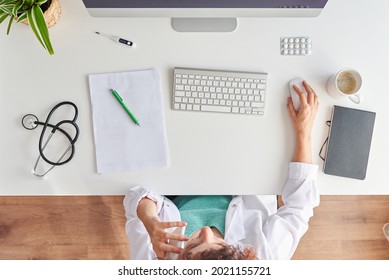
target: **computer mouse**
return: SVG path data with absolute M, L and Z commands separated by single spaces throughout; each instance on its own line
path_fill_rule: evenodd
M 307 94 L 304 87 L 303 88 L 302 82 L 305 81 L 301 78 L 294 78 L 296 79 L 292 79 L 289 84 L 290 88 L 290 93 L 292 100 L 293 105 L 296 111 L 299 111 L 300 109 L 300 100 L 298 95 L 295 90 L 294 91 L 293 85 L 295 85 L 302 90 L 306 97 L 307 95 Z

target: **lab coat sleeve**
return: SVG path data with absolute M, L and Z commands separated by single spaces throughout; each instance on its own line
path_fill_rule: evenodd
M 318 166 L 309 164 L 293 162 L 289 164 L 289 174 L 288 179 L 282 191 L 282 197 L 284 205 L 278 209 L 276 213 L 270 216 L 264 226 L 263 231 L 268 242 L 269 249 L 273 259 L 290 259 L 293 255 L 301 238 L 308 229 L 308 221 L 313 215 L 313 208 L 319 205 L 320 200 L 316 185 L 316 181 Z
M 144 226 L 142 222 L 138 217 L 137 212 L 138 203 L 142 198 L 146 197 L 156 202 L 157 204 L 157 214 L 162 210 L 164 200 L 163 196 L 157 194 L 143 187 L 138 186 L 129 190 L 125 196 L 123 203 L 125 209 L 125 213 L 127 221 L 125 228 L 126 234 L 128 238 L 130 246 L 130 259 L 144 260 L 149 259 L 156 259 L 156 255 L 152 247 L 151 241 L 149 235 Z

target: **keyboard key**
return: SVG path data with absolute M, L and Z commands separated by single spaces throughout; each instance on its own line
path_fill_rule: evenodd
M 251 105 L 252 107 L 261 108 L 263 107 L 263 103 L 255 102 L 251 102 Z
M 231 107 L 219 106 L 206 105 L 202 105 L 201 107 L 201 111 L 214 112 L 224 112 L 226 113 L 231 112 Z
M 265 89 L 266 88 L 265 84 L 258 84 L 258 89 Z

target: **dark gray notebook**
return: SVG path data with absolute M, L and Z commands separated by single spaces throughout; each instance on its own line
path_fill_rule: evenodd
M 338 106 L 334 106 L 332 114 L 331 123 L 324 165 L 324 173 L 326 174 L 364 180 L 366 176 L 369 155 L 376 113 L 372 112 L 349 108 Z

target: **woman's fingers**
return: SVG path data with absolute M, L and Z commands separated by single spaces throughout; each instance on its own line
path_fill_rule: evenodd
M 172 240 L 182 241 L 186 241 L 190 238 L 186 236 L 181 234 L 168 233 L 165 235 L 167 239 Z
M 299 97 L 301 107 L 302 106 L 307 104 L 307 98 L 304 93 L 300 88 L 295 85 L 293 85 L 293 88 Z
M 186 225 L 187 223 L 186 222 L 178 221 L 175 221 L 171 222 L 161 222 L 161 226 L 164 228 L 179 227 L 187 226 Z
M 161 250 L 165 252 L 177 253 L 178 255 L 182 250 L 183 249 L 176 246 L 169 244 L 165 243 L 161 243 L 159 247 L 160 249 Z
M 290 97 L 288 97 L 287 104 L 290 115 L 294 121 L 295 117 L 296 119 L 296 112 L 293 105 L 292 98 Z
M 164 242 L 169 239 L 173 240 L 182 241 L 186 241 L 190 238 L 182 234 L 177 233 L 173 233 L 165 231 L 165 229 L 175 227 L 181 227 L 186 226 L 187 222 L 178 221 L 174 221 L 172 222 L 160 222 L 159 224 L 159 228 L 155 233 L 155 235 L 159 237 L 159 239 L 163 240 Z
M 308 104 L 312 105 L 316 105 L 318 99 L 317 95 L 310 85 L 305 81 L 303 81 L 303 86 L 305 89 L 307 93 L 307 100 Z

